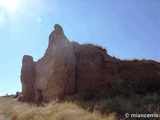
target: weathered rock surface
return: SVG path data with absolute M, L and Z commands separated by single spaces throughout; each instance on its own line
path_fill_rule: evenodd
M 106 54 L 106 50 L 99 47 L 96 47 L 92 45 L 78 45 L 80 44 L 73 43 L 74 47 L 75 47 L 76 63 L 76 76 L 77 92 L 79 93 L 94 92 L 99 91 L 105 88 L 109 83 L 111 81 L 117 78 L 116 69 L 117 69 L 117 65 L 119 61 L 115 58 L 113 58 Z
M 135 87 L 135 92 L 138 93 L 142 94 L 147 92 L 151 92 L 152 93 L 160 90 L 160 63 L 157 63 L 153 61 L 146 61 L 144 60 L 140 61 L 137 60 L 133 61 L 121 61 L 121 62 L 118 69 L 119 77 L 119 78 L 124 80 L 130 84 Z
M 69 41 L 65 36 L 61 27 L 62 26 L 60 26 L 56 24 L 55 26 L 55 30 L 53 31 L 49 37 L 49 45 L 43 58 L 36 62 L 35 64 L 36 74 L 35 78 L 36 92 L 36 97 L 37 101 L 39 98 L 37 97 L 43 96 L 43 100 L 46 101 L 57 98 L 61 99 L 62 98 L 66 95 L 69 94 L 73 94 L 75 91 L 75 68 L 76 62 L 74 53 L 74 49 L 72 45 Z
M 24 100 L 30 100 L 32 97 L 32 100 L 37 102 L 44 101 L 49 101 L 57 98 L 62 99 L 65 95 L 69 94 L 73 94 L 75 91 L 75 68 L 76 62 L 73 45 L 72 45 L 66 37 L 63 32 L 63 29 L 57 23 L 54 28 L 56 29 L 50 34 L 49 39 L 49 45 L 44 55 L 41 59 L 34 63 L 28 58 L 28 60 L 25 55 L 23 59 L 22 75 L 21 75 L 23 94 Z
M 152 61 L 122 61 L 110 56 L 106 52 L 106 50 L 100 47 L 89 44 L 81 45 L 77 43 L 69 41 L 64 34 L 62 27 L 57 24 L 54 27 L 55 30 L 50 34 L 49 39 L 49 45 L 44 55 L 41 59 L 36 62 L 33 62 L 33 58 L 25 55 L 23 58 L 23 64 L 21 72 L 21 76 L 23 99 L 25 101 L 31 101 L 40 102 L 42 101 L 47 102 L 51 100 L 60 99 L 64 98 L 66 95 L 75 93 L 82 94 L 87 93 L 98 92 L 104 90 L 112 85 L 122 79 L 127 82 L 132 84 L 132 81 L 137 81 L 133 83 L 135 87 L 135 92 L 139 92 L 144 90 L 141 88 L 148 89 L 151 91 L 160 91 L 160 63 Z
M 34 85 L 35 81 L 35 65 L 32 57 L 30 56 L 25 55 L 23 58 L 22 64 L 23 64 L 21 71 L 21 75 L 22 91 L 24 99 L 22 100 L 27 101 L 34 101 L 35 93 L 35 83 Z

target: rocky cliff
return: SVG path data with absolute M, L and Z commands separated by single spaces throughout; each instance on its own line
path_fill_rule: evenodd
M 24 56 L 23 59 L 21 73 L 22 90 L 23 96 L 23 101 L 40 102 L 47 102 L 51 100 L 59 99 L 63 99 L 67 95 L 76 93 L 81 94 L 98 92 L 109 88 L 122 79 L 134 87 L 135 92 L 140 93 L 141 91 L 145 92 L 146 88 L 147 89 L 152 92 L 160 90 L 160 63 L 153 61 L 148 61 L 144 60 L 140 61 L 139 60 L 135 61 L 122 61 L 113 57 L 109 56 L 106 52 L 106 50 L 100 47 L 89 44 L 80 45 L 80 44 L 74 42 L 70 42 L 64 34 L 62 27 L 57 24 L 54 27 L 55 30 L 50 34 L 49 39 L 49 44 L 47 49 L 44 55 L 41 59 L 34 63 L 32 56 Z

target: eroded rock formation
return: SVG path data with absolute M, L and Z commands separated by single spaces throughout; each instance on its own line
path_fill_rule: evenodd
M 24 56 L 22 64 L 23 64 L 21 72 L 22 91 L 23 95 L 23 101 L 31 101 L 40 102 L 42 101 L 47 102 L 51 100 L 60 99 L 64 98 L 67 95 L 76 93 L 80 94 L 96 92 L 104 90 L 112 85 L 122 79 L 126 81 L 136 81 L 136 87 L 135 91 L 141 91 L 141 88 L 149 89 L 152 91 L 156 90 L 160 90 L 160 63 L 152 61 L 122 61 L 113 57 L 109 56 L 106 52 L 106 50 L 100 47 L 88 44 L 81 45 L 77 43 L 69 41 L 64 34 L 62 27 L 56 24 L 54 28 L 55 30 L 50 34 L 49 39 L 49 45 L 44 55 L 41 59 L 34 63 L 32 56 Z
M 35 64 L 32 57 L 30 56 L 25 55 L 23 58 L 22 63 L 23 65 L 21 71 L 21 75 L 22 91 L 24 99 L 24 101 L 33 101 L 35 96 Z

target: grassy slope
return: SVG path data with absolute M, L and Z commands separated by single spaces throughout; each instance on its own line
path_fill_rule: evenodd
M 113 120 L 115 116 L 114 114 L 111 114 L 107 116 L 105 115 L 103 115 L 95 111 L 96 112 L 92 112 L 92 113 L 79 107 L 79 106 L 72 102 L 65 102 L 59 103 L 53 102 L 49 103 L 42 107 L 38 107 L 35 105 L 30 105 L 26 103 L 22 103 L 10 98 L 0 98 L 0 114 L 1 118 L 5 116 L 6 116 L 12 119 L 13 120 Z
M 111 98 L 102 98 L 98 99 L 94 98 L 91 100 L 86 100 L 88 101 L 81 100 L 75 96 L 66 97 L 66 99 L 62 102 L 58 103 L 56 102 L 52 102 L 40 107 L 41 106 L 37 107 L 37 106 L 33 104 L 29 105 L 28 103 L 22 103 L 15 100 L 17 99 L 5 98 L 0 98 L 0 118 L 6 116 L 12 119 L 13 120 L 114 120 L 120 118 L 125 119 L 124 114 L 127 113 L 144 113 L 146 114 L 151 113 L 155 113 L 160 114 L 160 96 L 157 94 L 149 94 L 144 96 L 136 95 L 138 94 L 134 94 L 128 98 L 120 96 L 115 97 Z

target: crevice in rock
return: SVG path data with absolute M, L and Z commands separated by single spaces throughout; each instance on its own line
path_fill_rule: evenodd
M 78 73 L 78 59 L 76 55 L 75 48 L 76 50 L 76 46 L 74 46 L 74 54 L 76 59 L 75 72 L 75 94 L 77 91 L 77 85 Z
M 38 89 L 39 90 L 36 90 L 37 97 L 36 100 L 37 104 L 40 104 L 42 102 L 43 98 L 42 90 Z

